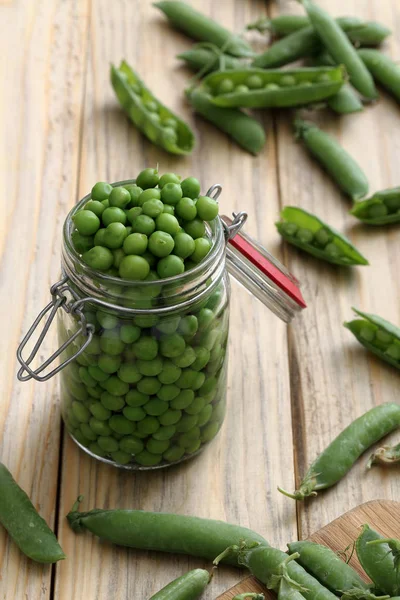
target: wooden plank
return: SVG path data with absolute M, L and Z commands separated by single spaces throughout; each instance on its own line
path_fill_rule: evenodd
M 346 551 L 350 557 L 351 547 L 359 535 L 363 525 L 367 523 L 384 537 L 393 538 L 400 538 L 400 503 L 393 501 L 377 500 L 360 505 L 327 525 L 309 537 L 313 542 L 327 546 L 337 553 Z M 277 596 L 263 587 L 254 577 L 248 577 L 220 596 L 216 600 L 231 600 L 238 594 L 248 592 L 263 592 L 267 598 L 273 600 Z M 370 581 L 363 570 L 358 560 L 355 551 L 351 556 L 349 563 L 366 581 Z
M 278 147 L 279 175 L 282 205 L 292 204 L 310 210 L 341 231 L 345 232 L 369 259 L 372 266 L 347 270 L 329 266 L 286 246 L 287 262 L 303 283 L 309 307 L 290 330 L 290 360 L 296 470 L 298 483 L 311 462 L 346 425 L 372 407 L 386 401 L 399 401 L 399 380 L 397 372 L 362 349 L 342 325 L 343 321 L 352 319 L 351 305 L 381 315 L 399 325 L 400 315 L 398 231 L 392 228 L 375 229 L 360 225 L 348 213 L 351 204 L 300 145 L 293 141 L 290 115 L 283 113 L 278 119 Z M 398 105 L 382 91 L 380 102 L 358 114 L 339 117 L 326 113 L 314 117 L 321 126 L 337 138 L 367 173 L 371 191 L 398 185 L 399 146 L 397 140 Z M 327 522 L 359 503 L 377 497 L 398 498 L 400 482 L 392 472 L 376 469 L 366 474 L 364 459 L 359 461 L 347 478 L 338 485 L 315 500 L 299 505 L 300 536 L 305 537 Z M 320 3 L 336 15 L 352 14 L 367 20 L 374 18 L 394 29 L 384 50 L 396 59 L 400 50 L 400 30 L 394 16 L 400 10 L 389 0 L 360 3 L 337 0 L 333 9 L 329 0 Z M 293 6 L 284 3 L 282 11 Z
M 36 507 L 51 526 L 55 526 L 60 435 L 60 423 L 55 379 L 45 385 L 17 382 L 15 376 L 17 368 L 15 353 L 17 345 L 38 313 L 50 301 L 49 286 L 59 278 L 61 229 L 64 216 L 75 195 L 85 52 L 89 2 L 24 1 L 0 4 L 1 33 L 0 37 L 1 71 L 0 76 L 2 83 L 0 132 L 4 145 L 0 160 L 2 187 L 2 216 L 0 246 L 2 252 L 1 265 L 2 310 L 0 352 L 2 359 L 0 369 L 1 394 L 0 429 L 1 459 L 10 469 L 20 485 L 27 491 Z M 51 568 L 27 561 L 1 528 L 0 533 L 0 598 L 50 599 Z M 56 341 L 52 331 L 39 353 L 42 359 L 54 351 Z
M 104 0 L 97 3 L 92 25 L 85 109 L 80 194 L 86 193 L 97 179 L 107 179 L 113 181 L 131 177 L 144 167 L 159 163 L 161 171 L 177 171 L 184 176 L 195 174 L 201 179 L 204 190 L 217 181 L 223 185 L 222 208 L 228 214 L 234 209 L 246 209 L 251 214 L 247 230 L 267 245 L 273 233 L 273 221 L 278 209 L 275 154 L 271 121 L 264 119 L 269 141 L 264 153 L 255 159 L 239 149 L 218 131 L 191 115 L 182 94 L 191 74 L 176 65 L 175 54 L 190 46 L 190 41 L 169 28 L 160 14 L 147 2 L 134 3 L 117 0 L 111 4 Z M 65 438 L 62 488 L 60 502 L 60 519 L 67 513 L 79 492 L 85 494 L 83 510 L 93 507 L 127 507 L 174 512 L 223 519 L 254 528 L 279 545 L 296 534 L 295 506 L 274 493 L 278 480 L 293 486 L 293 464 L 287 358 L 286 327 L 261 304 L 235 283 L 232 287 L 232 334 L 230 348 L 229 405 L 228 415 L 221 434 L 203 455 L 179 467 L 152 473 L 123 472 L 95 462 L 79 451 L 69 439 Z M 61 540 L 70 559 L 57 567 L 55 597 L 59 600 L 67 599 L 149 597 L 174 577 L 204 562 L 183 557 L 155 555 L 108 546 L 89 535 L 75 536 L 62 519 Z M 195 152 L 188 158 L 172 157 L 148 143 L 127 120 L 118 107 L 108 80 L 108 64 L 126 58 L 142 75 L 150 87 L 172 108 L 188 119 L 195 129 L 198 142 Z M 260 14 L 264 3 L 216 3 L 198 0 L 192 4 L 237 29 Z M 238 578 L 238 571 L 224 570 L 204 597 L 210 600 Z M 280 446 L 281 432 L 285 433 L 286 445 Z

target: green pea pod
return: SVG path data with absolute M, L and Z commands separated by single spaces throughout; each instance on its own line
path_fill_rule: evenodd
M 371 579 L 376 587 L 383 592 L 394 596 L 400 592 L 400 569 L 399 562 L 395 563 L 395 557 L 392 552 L 390 546 L 385 542 L 383 537 L 367 525 L 364 525 L 361 533 L 356 542 L 356 552 L 361 565 L 366 573 Z M 383 543 L 369 544 L 373 541 L 379 541 Z
M 229 54 L 239 57 L 249 57 L 254 56 L 254 52 L 247 42 L 240 37 L 232 33 L 217 22 L 196 10 L 184 2 L 169 0 L 163 0 L 153 4 L 164 13 L 172 25 L 183 32 L 191 38 L 201 41 L 210 42 L 223 49 Z
M 197 600 L 205 589 L 210 581 L 210 574 L 208 571 L 201 569 L 194 569 L 174 580 L 150 598 L 150 600 Z
M 350 322 L 346 322 L 344 326 L 349 329 L 361 344 L 380 358 L 400 370 L 400 329 L 389 322 L 376 315 L 365 313 L 353 308 L 354 312 L 363 319 L 356 319 Z
M 91 511 L 81 513 L 77 511 L 80 497 L 67 517 L 70 526 L 76 532 L 87 530 L 103 539 L 119 545 L 141 549 L 183 554 L 200 557 L 211 560 L 229 546 L 242 540 L 246 540 L 267 545 L 266 539 L 249 529 L 220 521 L 181 515 L 133 510 L 107 510 L 95 509 Z M 229 564 L 235 564 L 234 556 Z
M 356 93 L 350 85 L 346 83 L 342 87 L 337 94 L 326 99 L 326 103 L 332 110 L 338 114 L 349 114 L 362 111 L 364 107 Z M 332 59 L 326 53 L 322 53 L 314 58 L 312 62 L 315 66 L 332 66 Z
M 204 86 L 211 91 L 213 103 L 218 106 L 227 107 L 261 108 L 272 107 L 287 107 L 300 106 L 320 101 L 338 92 L 345 80 L 344 70 L 340 67 L 325 67 L 323 68 L 303 68 L 292 70 L 279 70 L 247 69 L 223 71 L 219 71 L 209 74 L 203 81 Z
M 173 154 L 188 154 L 192 151 L 195 141 L 194 134 L 186 123 L 155 98 L 139 77 L 126 62 L 122 61 L 119 68 L 111 65 L 111 82 L 118 99 L 121 105 L 132 121 L 143 134 L 152 142 Z
M 279 488 L 280 492 L 287 496 L 296 500 L 304 500 L 305 497 L 317 495 L 317 491 L 331 487 L 344 477 L 356 461 L 369 447 L 400 426 L 400 405 L 393 403 L 384 403 L 372 409 L 354 421 L 335 438 L 331 443 L 317 458 L 309 468 L 298 490 L 291 494 Z
M 256 600 L 265 600 L 265 598 L 264 594 L 262 594 L 251 592 L 246 592 L 242 594 L 240 594 L 235 596 L 232 600 L 245 600 L 249 599 Z
M 290 556 L 280 550 L 260 544 L 252 544 L 244 543 L 240 546 L 236 545 L 229 547 L 214 560 L 214 564 L 218 565 L 220 561 L 234 558 L 238 565 L 245 567 L 260 581 L 270 589 L 279 592 L 282 581 L 286 581 L 295 592 L 300 593 L 300 597 L 285 595 L 280 598 L 299 600 L 303 597 L 307 600 L 337 600 L 336 596 L 321 584 L 300 565 L 295 560 L 300 556 L 296 553 Z M 291 591 L 286 588 L 285 593 Z
M 304 595 L 289 582 L 283 578 L 280 583 L 278 593 L 278 600 L 304 600 Z
M 369 592 L 370 587 L 358 574 L 351 566 L 346 563 L 332 550 L 325 546 L 308 541 L 299 541 L 287 544 L 290 554 L 297 553 L 299 554 L 298 562 L 323 585 L 336 594 L 343 593 L 354 589 L 365 592 Z
M 386 446 L 380 448 L 372 454 L 368 462 L 367 467 L 371 469 L 372 465 L 383 465 L 385 466 L 396 465 L 400 463 L 400 443 L 392 447 Z
M 346 237 L 341 234 L 314 215 L 302 209 L 291 206 L 283 207 L 281 214 L 281 221 L 276 224 L 277 229 L 281 236 L 290 243 L 318 258 L 337 265 L 349 266 L 354 265 L 369 265 L 368 261 L 362 256 Z
M 300 0 L 306 10 L 312 24 L 327 50 L 338 64 L 343 64 L 348 72 L 351 82 L 360 93 L 367 98 L 374 99 L 378 96 L 372 77 L 346 35 L 336 21 L 322 8 L 314 3 L 310 0 Z
M 297 138 L 302 140 L 306 147 L 321 164 L 344 192 L 354 200 L 357 200 L 366 195 L 369 187 L 367 178 L 359 166 L 354 160 L 333 137 L 320 129 L 313 123 L 296 118 L 294 125 Z
M 400 68 L 399 64 L 394 62 L 391 58 L 377 50 L 371 49 L 361 49 L 357 51 L 359 56 L 360 57 L 377 83 L 379 83 L 399 101 L 400 101 Z
M 350 40 L 355 46 L 378 46 L 392 33 L 390 29 L 383 25 L 377 22 L 368 22 L 349 28 L 342 27 Z
M 193 71 L 203 71 L 204 74 L 221 69 L 239 69 L 243 64 L 236 58 L 221 52 L 217 52 L 210 47 L 205 47 L 200 44 L 199 45 L 195 45 L 189 50 L 182 52 L 176 57 L 184 61 Z
M 320 39 L 312 26 L 302 28 L 275 42 L 263 53 L 257 56 L 252 62 L 252 66 L 256 68 L 263 68 L 267 69 L 279 67 L 311 55 L 319 51 L 321 47 Z
M 255 156 L 261 151 L 265 144 L 266 139 L 264 130 L 261 124 L 255 119 L 238 109 L 232 108 L 220 108 L 212 103 L 209 96 L 203 92 L 199 89 L 188 90 L 187 95 L 190 102 L 196 112 L 232 138 L 237 144 Z
M 304 15 L 294 15 L 288 14 L 286 15 L 280 15 L 274 18 L 262 17 L 251 23 L 245 27 L 249 30 L 256 30 L 261 33 L 268 31 L 278 37 L 283 37 L 288 35 L 303 28 L 310 26 L 310 21 L 308 17 Z
M 353 215 L 363 222 L 369 225 L 386 225 L 400 223 L 400 187 L 397 187 L 377 192 L 370 198 L 356 203 L 350 212 Z
M 38 513 L 27 495 L 18 485 L 6 467 L 0 462 L 0 522 L 23 553 L 32 560 L 41 563 L 54 563 L 66 557 L 54 534 L 50 529 L 45 521 Z

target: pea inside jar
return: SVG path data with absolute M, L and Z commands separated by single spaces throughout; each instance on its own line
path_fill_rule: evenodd
M 62 415 L 69 433 L 82 449 L 101 460 L 130 469 L 147 469 L 163 467 L 192 457 L 216 436 L 225 417 L 229 286 L 224 264 L 224 235 L 216 200 L 200 194 L 200 183 L 193 177 L 184 179 L 173 173 L 159 174 L 156 169 L 145 169 L 132 181 L 118 184 L 96 183 L 91 192 L 70 214 L 64 232 L 67 239 L 63 254 L 63 266 L 69 277 L 69 284 L 78 298 L 83 298 L 82 313 L 93 329 L 93 336 L 89 345 L 61 371 Z M 78 328 L 78 316 L 60 310 L 59 321 L 59 341 L 64 344 Z M 72 357 L 82 345 L 84 336 L 78 336 L 66 351 Z

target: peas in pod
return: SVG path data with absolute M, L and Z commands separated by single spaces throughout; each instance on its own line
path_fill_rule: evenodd
M 118 68 L 112 65 L 110 74 L 112 86 L 121 105 L 131 120 L 142 133 L 152 142 L 158 145 L 168 152 L 174 154 L 188 154 L 192 151 L 195 141 L 194 135 L 189 126 L 156 98 L 130 66 L 123 60 Z
M 284 239 L 290 243 L 316 257 L 334 264 L 343 266 L 360 265 L 369 265 L 368 261 L 361 255 L 348 239 L 322 221 L 317 217 L 310 213 L 297 207 L 287 206 L 281 211 L 281 221 L 276 224 L 277 230 Z
M 372 529 L 367 525 L 364 525 L 361 533 L 356 542 L 356 553 L 362 567 L 378 589 L 392 597 L 400 594 L 400 541 L 396 540 L 388 540 L 384 538 L 377 532 Z
M 343 69 L 339 67 L 303 68 L 283 71 L 279 70 L 247 69 L 220 71 L 209 74 L 203 81 L 203 87 L 211 96 L 211 100 L 215 105 L 223 107 L 263 108 L 271 107 L 288 107 L 301 106 L 319 101 L 336 94 L 345 82 Z
M 345 83 L 339 91 L 333 96 L 326 99 L 326 104 L 336 113 L 340 115 L 345 114 L 351 114 L 357 112 L 361 112 L 364 108 L 360 99 L 350 84 Z M 312 64 L 318 66 L 332 66 L 333 62 L 327 53 L 322 53 L 312 58 Z
M 366 348 L 380 358 L 400 370 L 400 328 L 397 327 L 379 316 L 363 312 L 353 308 L 354 312 L 361 318 L 345 323 L 344 326 L 351 331 L 358 341 Z
M 337 436 L 331 443 L 317 458 L 309 468 L 298 489 L 294 493 L 289 493 L 278 487 L 280 492 L 289 497 L 300 501 L 309 496 L 317 496 L 317 491 L 331 487 L 343 478 L 362 454 L 371 446 L 400 426 L 400 405 L 393 403 L 384 403 L 372 409 L 354 421 Z
M 375 225 L 379 226 L 400 223 L 400 187 L 388 189 L 375 193 L 371 198 L 355 203 L 350 213 L 364 223 L 370 225 Z
M 151 597 L 150 600 L 197 600 L 205 589 L 210 581 L 210 573 L 203 569 L 194 569 L 172 581 L 162 589 Z

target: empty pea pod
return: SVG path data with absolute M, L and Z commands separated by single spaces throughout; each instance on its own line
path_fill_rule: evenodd
M 0 462 L 0 522 L 23 553 L 29 558 L 40 563 L 54 563 L 66 557 L 54 534 L 50 529 L 44 519 L 39 515 L 28 496 L 18 485 L 6 467 Z
M 362 345 L 384 361 L 400 370 L 400 329 L 391 323 L 376 315 L 365 313 L 354 308 L 354 312 L 362 318 L 345 323 L 344 326 L 351 331 L 356 338 Z
M 354 265 L 369 265 L 368 261 L 362 256 L 346 237 L 341 234 L 314 215 L 302 209 L 291 206 L 283 207 L 281 214 L 281 220 L 276 225 L 278 231 L 285 240 L 318 258 L 334 264 L 347 266 Z
M 186 63 L 192 70 L 201 71 L 205 74 L 216 70 L 235 69 L 239 68 L 243 65 L 240 60 L 222 52 L 212 44 L 195 44 L 192 48 L 181 53 L 176 57 L 186 62 Z
M 313 123 L 299 119 L 296 119 L 294 123 L 295 132 L 297 138 L 303 141 L 306 147 L 311 153 L 321 164 L 343 191 L 354 200 L 358 200 L 367 194 L 369 188 L 368 181 L 364 173 L 355 161 L 333 137 L 320 129 Z
M 400 68 L 399 64 L 394 62 L 391 58 L 377 50 L 373 49 L 358 49 L 358 54 L 377 83 L 379 83 L 399 101 L 400 101 Z
M 186 123 L 156 99 L 139 77 L 126 62 L 122 61 L 119 67 L 111 66 L 111 82 L 120 104 L 138 129 L 152 142 L 173 154 L 188 154 L 192 151 L 195 139 L 192 131 Z
M 262 126 L 258 121 L 237 108 L 222 108 L 214 105 L 206 93 L 202 92 L 201 89 L 188 90 L 187 95 L 189 100 L 195 111 L 233 139 L 241 147 L 254 155 L 258 154 L 264 146 L 266 139 L 264 130 Z
M 383 592 L 391 596 L 395 596 L 400 593 L 400 563 L 398 559 L 399 554 L 394 554 L 390 546 L 380 534 L 372 529 L 367 524 L 363 526 L 362 532 L 356 541 L 356 552 L 361 565 L 376 587 Z M 378 543 L 369 543 L 371 542 L 380 542 Z
M 303 68 L 292 70 L 277 70 L 247 69 L 223 71 L 219 71 L 209 74 L 203 81 L 203 85 L 211 94 L 211 100 L 215 105 L 223 107 L 235 107 L 256 108 L 301 106 L 322 100 L 335 94 L 340 89 L 344 82 L 344 70 L 340 67 L 324 67 L 322 68 Z
M 150 600 L 197 600 L 205 589 L 210 580 L 210 573 L 203 569 L 194 569 L 174 580 L 151 597 Z
M 318 490 L 329 488 L 335 484 L 344 477 L 356 461 L 369 447 L 400 426 L 400 405 L 393 403 L 384 403 L 372 409 L 354 421 L 337 436 L 331 443 L 317 458 L 309 468 L 298 489 L 292 494 L 278 488 L 281 493 L 296 500 L 302 500 L 309 496 L 316 496 Z
M 345 66 L 351 82 L 360 93 L 367 98 L 374 99 L 378 96 L 372 77 L 357 52 L 340 26 L 325 10 L 314 3 L 310 0 L 300 0 L 306 11 L 315 30 L 326 48 L 337 63 Z
M 212 43 L 223 49 L 229 54 L 240 57 L 246 57 L 253 56 L 254 52 L 245 40 L 234 34 L 212 19 L 196 10 L 184 2 L 171 0 L 163 0 L 153 4 L 164 13 L 172 25 L 193 39 Z
M 370 468 L 374 465 L 383 465 L 385 466 L 396 465 L 400 463 L 400 443 L 394 446 L 386 446 L 379 448 L 372 454 L 367 464 L 367 468 Z
M 387 225 L 400 223 L 400 187 L 397 187 L 377 192 L 370 198 L 356 203 L 353 207 L 350 213 L 361 221 L 369 225 Z
M 360 99 L 357 95 L 355 91 L 349 84 L 345 83 L 335 95 L 326 99 L 326 103 L 332 110 L 338 114 L 349 114 L 362 111 L 364 107 Z M 321 53 L 321 54 L 313 58 L 313 64 L 317 66 L 332 66 L 332 61 L 327 53 Z

